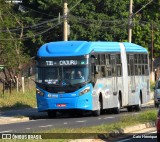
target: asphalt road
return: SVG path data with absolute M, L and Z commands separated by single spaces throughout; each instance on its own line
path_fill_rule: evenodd
M 76 128 L 92 126 L 103 124 L 107 124 L 116 122 L 120 120 L 122 116 L 131 115 L 136 115 L 141 112 L 127 112 L 127 110 L 126 109 L 122 109 L 120 114 L 116 115 L 117 114 L 105 114 L 98 117 L 93 117 L 93 116 L 89 114 L 85 114 L 84 116 L 80 117 L 74 117 L 60 114 L 57 118 L 51 119 L 50 120 L 44 112 L 44 114 L 31 116 L 30 117 L 31 120 L 24 122 L 8 124 L 1 124 L 0 127 L 0 133 L 8 132 L 12 133 L 23 132 L 33 132 L 41 130 L 47 130 L 55 128 Z M 153 108 L 153 106 L 148 106 L 150 107 L 144 107 L 143 110 Z

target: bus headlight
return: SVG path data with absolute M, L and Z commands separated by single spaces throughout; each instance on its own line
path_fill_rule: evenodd
M 89 86 L 87 87 L 80 92 L 79 94 L 80 96 L 89 92 L 90 92 L 90 87 Z
M 38 89 L 36 89 L 36 94 L 41 95 L 39 96 L 44 96 L 44 93 Z

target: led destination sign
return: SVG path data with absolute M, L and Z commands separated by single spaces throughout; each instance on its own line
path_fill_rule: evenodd
M 40 66 L 62 66 L 77 65 L 83 65 L 88 64 L 88 60 L 87 59 L 84 59 L 80 60 L 51 60 L 53 61 L 49 60 L 51 61 L 47 60 L 43 61 L 39 61 L 38 64 Z

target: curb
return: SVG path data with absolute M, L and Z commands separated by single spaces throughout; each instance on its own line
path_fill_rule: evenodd
M 107 139 L 111 138 L 115 137 L 113 138 L 120 136 L 131 133 L 135 133 L 134 132 L 142 130 L 148 128 L 155 127 L 156 126 L 156 122 L 148 122 L 144 124 L 140 124 L 132 126 L 131 126 L 117 130 L 109 132 L 108 134 L 103 134 L 97 135 L 98 137 L 97 138 L 103 139 Z
M 154 127 L 156 126 L 155 122 L 147 122 L 149 123 L 141 124 L 137 125 L 128 127 L 123 129 L 123 133 L 128 133 L 140 130 L 147 128 Z
M 156 122 L 148 122 L 144 124 L 140 124 L 132 126 L 131 126 L 117 130 L 109 132 L 105 134 L 98 134 L 95 136 L 88 137 L 81 139 L 75 139 L 68 142 L 105 142 L 107 140 L 118 137 L 119 136 L 124 136 L 126 133 L 127 135 L 135 132 L 138 131 L 148 128 L 152 128 L 156 126 Z
M 120 134 L 130 133 L 134 132 L 148 128 L 155 127 L 156 125 L 156 123 L 154 122 L 148 122 L 144 124 L 140 124 L 132 126 L 127 127 L 123 129 L 120 129 L 120 132 L 119 130 L 117 131 L 118 130 L 111 132 L 111 133 L 116 135 L 117 133 Z

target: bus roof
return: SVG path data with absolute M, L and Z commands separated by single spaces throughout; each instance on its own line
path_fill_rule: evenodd
M 88 54 L 92 52 L 120 52 L 120 47 L 119 43 L 121 42 L 100 42 L 102 41 L 96 42 L 78 41 L 59 41 L 57 42 L 53 42 L 47 43 L 41 46 L 39 50 L 38 51 L 38 56 L 43 57 L 51 57 L 68 56 L 79 56 Z M 125 47 L 127 53 L 128 52 L 146 52 L 147 54 L 147 50 L 144 48 L 138 45 L 132 43 L 124 42 L 123 43 Z

